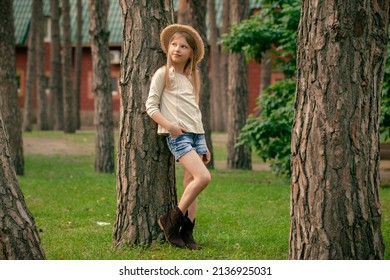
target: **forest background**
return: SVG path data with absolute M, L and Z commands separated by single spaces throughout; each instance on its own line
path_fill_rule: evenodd
M 229 164 L 229 158 L 234 159 L 238 156 L 230 156 L 230 150 L 225 154 L 223 150 L 216 149 L 215 157 L 222 153 L 227 162 L 228 170 L 233 169 L 252 169 L 252 156 L 256 163 L 258 154 L 262 160 L 257 163 L 261 164 L 265 161 L 270 163 L 272 168 L 277 173 L 271 173 L 266 170 L 265 175 L 260 172 L 255 174 L 250 171 L 243 171 L 231 172 L 224 168 L 216 177 L 216 190 L 222 191 L 217 186 L 230 186 L 224 180 L 218 183 L 218 180 L 223 178 L 228 173 L 236 178 L 241 182 L 247 180 L 253 184 L 250 174 L 256 176 L 254 180 L 259 188 L 253 188 L 239 184 L 232 176 L 227 179 L 235 183 L 226 189 L 238 196 L 240 196 L 238 190 L 245 190 L 242 194 L 245 197 L 241 200 L 237 197 L 237 207 L 232 207 L 236 210 L 240 208 L 243 212 L 236 213 L 239 221 L 243 213 L 250 213 L 251 209 L 242 208 L 242 204 L 248 199 L 248 188 L 253 191 L 270 191 L 274 195 L 276 190 L 283 196 L 283 185 L 287 187 L 285 179 L 289 177 L 290 168 L 289 157 L 289 152 L 292 116 L 293 111 L 292 106 L 295 86 L 294 81 L 294 75 L 296 46 L 294 42 L 296 41 L 296 33 L 294 30 L 298 29 L 300 3 L 296 1 L 277 1 L 280 6 L 275 13 L 275 6 L 267 1 L 263 1 L 264 7 L 268 7 L 268 9 L 264 8 L 261 12 L 242 24 L 232 27 L 230 35 L 225 36 L 222 41 L 225 46 L 235 52 L 246 53 L 246 59 L 254 59 L 261 60 L 264 52 L 268 50 L 274 51 L 278 53 L 278 57 L 284 58 L 280 67 L 283 67 L 286 79 L 262 92 L 259 102 L 259 114 L 255 116 L 250 116 L 247 121 L 245 116 L 244 120 L 247 124 L 241 133 L 242 126 L 235 133 L 240 135 L 241 143 L 230 143 L 233 153 L 239 146 L 245 146 L 242 156 L 237 158 L 243 163 L 234 163 L 233 160 Z M 233 227 L 233 232 L 226 232 L 224 228 L 215 227 L 216 231 L 213 233 L 209 232 L 204 236 L 199 236 L 206 244 L 212 240 L 216 240 L 216 243 L 210 242 L 210 251 L 204 251 L 200 253 L 199 258 L 205 258 L 205 254 L 212 258 L 223 258 L 223 256 L 228 256 L 228 258 L 269 258 L 273 257 L 266 253 L 262 256 L 254 255 L 254 251 L 249 249 L 250 247 L 257 248 L 263 246 L 262 244 L 271 244 L 275 242 L 275 247 L 270 247 L 272 252 L 280 251 L 282 253 L 273 255 L 274 258 L 284 258 L 281 256 L 287 256 L 288 246 L 286 242 L 277 242 L 281 240 L 288 241 L 285 236 L 286 224 L 283 224 L 284 229 L 274 231 L 278 225 L 270 221 L 278 223 L 278 219 L 275 219 L 275 213 L 283 212 L 287 210 L 289 205 L 285 205 L 281 208 L 272 208 L 272 213 L 265 213 L 265 217 L 270 217 L 273 219 L 266 219 L 261 225 L 271 223 L 270 227 L 261 227 L 266 232 L 247 232 L 251 227 L 246 226 L 246 230 L 241 231 L 241 234 L 237 234 L 239 228 L 243 228 L 241 223 L 237 223 L 237 227 Z M 40 171 L 35 169 L 34 174 L 40 174 L 38 181 L 49 178 L 50 186 L 53 182 L 53 178 L 59 178 L 62 181 L 54 181 L 55 185 L 62 185 L 62 182 L 66 182 L 65 178 L 77 178 L 78 182 L 68 182 L 69 189 L 70 193 L 65 193 L 59 196 L 62 200 L 71 193 L 76 193 L 80 187 L 83 195 L 78 199 L 78 205 L 72 205 L 70 201 L 64 209 L 60 213 L 67 217 L 66 213 L 72 213 L 72 217 L 77 217 L 82 218 L 83 214 L 96 211 L 96 207 L 79 208 L 82 197 L 86 197 L 90 203 L 92 198 L 85 193 L 94 193 L 87 189 L 82 188 L 89 185 L 97 186 L 99 183 L 91 181 L 84 168 L 90 168 L 90 157 L 81 157 L 86 161 L 83 169 L 80 165 L 81 176 L 74 173 L 75 159 L 82 159 L 74 155 L 70 157 L 56 156 L 42 159 L 42 164 L 51 163 Z M 79 223 L 66 218 L 62 221 L 66 227 L 62 229 L 57 222 L 51 230 L 48 222 L 48 229 L 38 228 L 42 236 L 47 232 L 52 232 L 53 239 L 58 233 L 58 238 L 57 242 L 63 240 L 64 236 L 68 240 L 75 239 L 79 239 L 88 232 L 96 232 L 97 226 L 106 226 L 114 222 L 106 222 L 99 218 L 99 222 L 95 216 L 94 221 L 87 219 L 85 222 L 90 225 L 84 228 L 78 235 L 74 236 L 64 235 L 68 231 L 74 233 L 78 232 L 74 227 L 82 229 L 84 222 Z M 96 145 L 93 157 L 95 160 L 95 171 L 113 175 L 114 165 L 114 145 L 118 140 L 114 140 L 114 133 L 112 121 L 106 117 L 109 121 L 106 125 L 107 130 L 105 130 L 104 121 L 102 127 L 109 136 L 108 138 L 110 149 L 105 149 L 102 158 L 107 158 L 106 155 L 110 155 L 111 159 L 107 162 L 99 163 L 99 147 L 101 148 L 105 145 Z M 386 78 L 389 73 L 389 67 L 386 63 L 385 81 L 383 85 L 383 96 L 381 122 L 382 140 L 385 141 L 388 134 L 387 132 L 387 100 L 389 93 L 388 83 L 386 83 Z M 19 179 L 21 183 L 23 191 L 27 192 L 26 199 L 27 203 L 33 208 L 35 192 L 38 191 L 38 185 L 43 186 L 42 181 L 32 186 L 33 192 L 28 193 L 28 187 L 23 187 L 30 182 L 35 180 L 24 180 L 29 173 L 24 174 L 24 165 Z M 77 126 L 72 125 L 69 126 L 65 125 L 65 132 L 71 133 L 71 137 L 76 136 L 72 141 L 84 141 L 91 142 L 90 135 L 81 132 L 75 134 L 82 134 L 81 138 L 75 135 L 73 135 Z M 163 258 L 163 255 L 156 254 L 156 249 L 159 253 L 161 247 L 158 246 L 151 249 L 136 251 L 136 258 L 140 258 L 146 251 L 146 258 Z M 56 132 L 40 133 L 31 132 L 31 129 L 25 129 L 23 138 L 28 139 L 29 136 L 41 138 L 40 137 L 44 136 L 42 139 L 49 137 L 57 138 L 59 136 Z M 46 171 L 56 165 L 61 166 L 62 171 L 66 171 L 66 160 L 70 160 L 70 164 L 72 167 L 72 174 L 66 172 L 62 175 L 53 169 L 53 173 L 48 174 Z M 387 243 L 388 229 L 387 225 L 388 219 L 386 208 L 387 202 L 383 207 L 383 232 L 385 243 Z M 218 257 L 212 249 L 214 244 L 216 249 L 222 244 L 231 244 L 227 248 L 230 253 L 226 252 Z M 223 217 L 225 213 L 233 214 L 224 207 L 224 205 L 232 204 L 232 201 L 227 201 L 216 208 L 222 212 L 217 212 L 217 217 Z M 53 258 L 81 258 L 79 254 L 73 255 L 64 252 Z M 262 205 L 269 203 L 277 204 L 280 198 L 277 194 L 274 198 L 260 203 Z M 53 213 L 53 209 L 57 208 L 59 204 L 54 204 L 47 209 L 41 208 L 42 213 Z M 382 201 L 387 201 L 386 195 L 387 191 L 386 184 L 382 184 L 383 189 L 381 193 L 383 196 Z M 105 195 L 92 200 L 99 204 L 105 203 L 106 199 Z M 99 134 L 99 128 L 97 128 L 95 142 L 98 142 L 101 135 L 103 140 L 107 134 Z M 260 46 L 253 47 L 247 42 L 253 42 L 253 38 L 256 38 L 256 42 L 263 42 Z M 43 194 L 41 198 L 35 197 L 38 201 L 42 199 L 49 193 L 49 189 L 42 188 Z M 257 211 L 264 211 L 264 208 L 256 209 L 256 213 L 252 213 L 251 217 L 258 217 L 263 215 Z M 39 159 L 33 156 L 32 165 L 39 168 Z M 82 243 L 92 241 L 95 237 L 99 243 L 99 234 L 89 238 Z M 229 146 L 231 132 L 227 131 L 226 144 Z M 220 225 L 224 225 L 229 224 L 229 220 L 221 218 Z M 48 242 L 45 246 L 50 247 L 49 234 L 45 240 L 43 236 L 43 243 Z M 68 80 L 65 79 L 64 85 L 71 89 L 68 76 Z M 260 239 L 261 236 L 274 238 L 273 241 Z M 278 186 L 274 189 L 270 186 L 272 182 L 278 182 Z M 207 227 L 212 229 L 215 220 L 211 220 Z M 262 193 L 254 197 L 270 197 L 266 194 Z M 249 218 L 248 223 L 253 222 L 255 228 L 259 221 L 253 221 Z M 107 250 L 107 238 L 105 240 L 103 252 Z M 217 141 L 218 137 L 210 138 L 210 143 Z M 253 154 L 247 149 L 250 145 L 254 148 Z M 53 248 L 59 248 L 59 243 L 53 242 Z M 26 152 L 26 166 L 28 166 L 29 158 Z M 42 216 L 36 214 L 37 224 Z M 285 219 L 289 215 L 285 212 L 282 215 Z M 261 187 L 262 182 L 266 182 L 267 186 Z M 99 96 L 99 92 L 95 92 L 96 100 Z M 245 180 L 241 179 L 240 174 L 244 175 Z M 254 201 L 253 204 L 257 205 L 260 201 Z M 97 111 L 100 116 L 103 109 Z M 231 239 L 236 234 L 238 239 Z M 71 250 L 77 247 L 82 247 L 80 243 Z M 244 94 L 240 103 L 246 98 Z M 68 136 L 62 135 L 58 138 L 64 138 Z M 288 201 L 284 195 L 283 202 Z M 178 171 L 179 180 L 180 182 L 180 169 Z M 167 258 L 173 258 L 173 255 L 168 255 Z M 216 173 L 218 173 L 218 169 L 213 167 Z M 216 202 L 211 201 L 210 207 Z M 91 41 L 94 42 L 93 38 L 91 33 Z M 39 209 L 34 211 L 39 214 Z M 70 127 L 70 131 L 67 131 L 67 127 Z M 95 230 L 89 226 L 95 226 Z M 243 161 L 244 156 L 248 159 Z M 55 201 L 53 196 L 50 200 Z M 102 179 L 100 175 L 96 178 Z M 107 104 L 105 100 L 102 104 Z M 38 127 L 41 122 L 37 122 Z M 66 146 L 72 146 L 67 143 Z M 81 205 L 87 205 L 86 202 Z M 60 219 L 54 219 L 58 222 Z M 240 250 L 245 247 L 244 251 Z M 100 69 L 96 69 L 97 73 Z M 235 108 L 239 106 L 231 106 Z M 59 158 L 60 162 L 56 162 Z M 16 164 L 16 168 L 20 165 Z M 50 174 L 54 177 L 50 178 Z M 216 194 L 224 194 L 220 192 Z M 288 192 L 284 194 L 288 196 Z M 112 200 L 110 204 L 112 208 Z M 384 256 L 388 256 L 386 252 Z M 55 196 L 58 196 L 57 191 Z M 288 222 L 288 219 L 283 222 Z M 246 241 L 241 242 L 237 240 Z M 281 248 L 277 249 L 279 245 Z

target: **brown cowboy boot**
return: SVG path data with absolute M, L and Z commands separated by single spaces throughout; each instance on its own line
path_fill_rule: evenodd
M 193 231 L 195 224 L 195 218 L 193 222 L 188 218 L 188 210 L 185 214 L 184 220 L 182 226 L 180 233 L 182 239 L 185 243 L 189 249 L 194 250 L 198 250 L 202 249 L 202 246 L 196 243 L 193 237 Z
M 161 229 L 164 233 L 166 239 L 170 244 L 178 247 L 183 248 L 186 246 L 180 235 L 179 231 L 181 226 L 183 222 L 183 215 L 180 209 L 176 206 L 176 207 L 166 214 L 162 216 L 158 219 L 158 223 Z

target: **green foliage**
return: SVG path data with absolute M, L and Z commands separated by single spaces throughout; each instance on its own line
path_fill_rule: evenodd
M 230 33 L 223 35 L 221 42 L 225 48 L 230 49 L 233 53 L 238 53 L 243 51 L 248 59 L 253 59 L 260 62 L 262 53 L 268 50 L 278 40 L 279 32 L 272 29 L 266 28 L 266 24 L 259 20 L 261 18 L 270 25 L 272 25 L 272 18 L 269 18 L 264 11 L 253 16 L 249 19 L 237 24 L 233 24 L 230 28 Z
M 223 36 L 222 43 L 233 52 L 244 52 L 248 60 L 252 59 L 259 62 L 264 51 L 272 49 L 277 59 L 275 65 L 280 65 L 288 80 L 270 87 L 259 99 L 259 105 L 261 109 L 260 115 L 249 117 L 240 137 L 238 145 L 245 143 L 255 148 L 255 152 L 264 160 L 270 162 L 273 169 L 279 173 L 290 175 L 290 155 L 291 127 L 293 119 L 293 98 L 295 91 L 295 83 L 292 78 L 296 73 L 296 33 L 299 22 L 301 1 L 282 1 L 264 0 L 258 2 L 262 4 L 262 9 L 260 13 L 254 15 L 249 19 L 235 25 L 230 29 L 230 33 Z M 386 140 L 390 139 L 390 60 L 388 59 L 386 64 L 382 95 L 380 127 L 382 139 Z M 390 52 L 390 43 L 387 50 Z
M 269 162 L 273 170 L 280 174 L 290 175 L 290 155 L 291 129 L 293 118 L 293 103 L 295 88 L 295 82 L 293 78 L 296 72 L 296 35 L 300 17 L 301 1 L 271 1 L 263 0 L 262 5 L 262 10 L 247 20 L 235 25 L 231 28 L 230 33 L 223 36 L 222 43 L 233 52 L 244 52 L 248 60 L 252 59 L 260 63 L 262 53 L 268 50 L 272 50 L 277 58 L 275 64 L 281 66 L 286 79 L 270 87 L 266 91 L 261 93 L 258 104 L 262 112 L 257 116 L 250 116 L 240 136 L 238 145 L 245 144 L 255 148 L 255 152 L 265 161 Z
M 248 60 L 252 59 L 260 63 L 262 54 L 266 51 L 272 49 L 279 58 L 277 62 L 283 69 L 285 76 L 292 77 L 295 73 L 296 32 L 299 24 L 300 8 L 300 1 L 263 1 L 263 7 L 261 11 L 240 23 L 232 25 L 229 33 L 222 36 L 221 42 L 225 47 L 235 53 L 244 52 Z
M 262 6 L 270 6 L 274 8 L 280 8 L 284 5 L 289 4 L 293 4 L 297 2 L 297 0 L 257 0 L 256 2 L 260 4 Z
M 296 72 L 296 50 L 297 46 L 296 42 L 297 36 L 297 31 L 299 23 L 301 6 L 301 1 L 296 1 L 292 4 L 289 5 L 285 4 L 280 12 L 275 14 L 280 16 L 278 20 L 279 24 L 276 25 L 276 29 L 280 30 L 280 38 L 279 43 L 275 44 L 276 48 L 276 65 L 280 65 L 286 77 L 294 77 Z
M 267 88 L 261 95 L 258 101 L 260 112 L 258 116 L 250 116 L 240 135 L 238 145 L 245 144 L 255 148 L 256 153 L 265 161 L 269 162 L 273 170 L 280 174 L 290 175 L 290 155 L 291 129 L 294 109 L 293 107 L 295 86 L 295 82 L 292 78 L 279 82 Z

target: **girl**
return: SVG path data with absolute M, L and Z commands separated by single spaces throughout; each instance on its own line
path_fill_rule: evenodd
M 184 177 L 183 181 L 184 191 L 178 205 L 166 214 L 159 218 L 158 223 L 169 243 L 182 248 L 186 246 L 191 249 L 198 249 L 202 247 L 194 241 L 193 234 L 197 205 L 197 197 L 207 186 L 212 178 L 205 165 L 210 161 L 210 154 L 206 144 L 200 110 L 198 105 L 199 99 L 200 83 L 199 74 L 196 67 L 204 55 L 204 44 L 198 32 L 190 26 L 177 24 L 168 25 L 161 33 L 160 40 L 162 49 L 167 55 L 167 61 L 166 65 L 158 69 L 152 79 L 148 98 L 146 102 L 146 109 L 148 114 L 158 125 L 158 134 L 165 135 L 169 149 L 175 157 L 184 167 Z

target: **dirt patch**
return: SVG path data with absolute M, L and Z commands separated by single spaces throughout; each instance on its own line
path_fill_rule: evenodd
M 259 171 L 270 171 L 271 169 L 269 165 L 265 163 L 252 163 L 252 170 Z M 227 164 L 226 161 L 219 160 L 215 160 L 214 163 L 216 169 L 225 169 L 227 168 Z
M 63 139 L 56 139 L 36 137 L 25 137 L 23 140 L 24 153 L 27 154 L 55 155 L 90 155 L 94 153 L 94 144 L 88 145 L 76 143 L 72 143 Z

